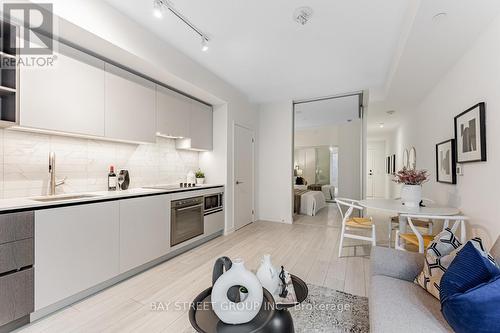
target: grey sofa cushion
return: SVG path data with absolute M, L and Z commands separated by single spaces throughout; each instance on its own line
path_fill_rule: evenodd
M 369 299 L 370 321 L 370 331 L 373 333 L 385 333 L 398 332 L 412 333 L 423 332 L 421 333 L 453 332 L 451 328 L 447 323 L 441 313 L 441 306 L 439 301 L 420 287 L 412 282 L 381 275 L 377 275 L 371 277 L 371 283 Z
M 403 251 L 382 247 L 373 247 L 371 253 L 371 275 L 383 275 L 408 281 L 413 281 L 422 270 L 423 268 L 425 258 L 423 254 Z

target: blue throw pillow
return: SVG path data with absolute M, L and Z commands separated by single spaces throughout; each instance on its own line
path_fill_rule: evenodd
M 489 281 L 493 278 L 500 274 L 500 270 L 494 262 L 476 248 L 472 241 L 468 241 L 459 251 L 454 259 L 451 263 L 441 279 L 440 288 L 440 299 L 443 303 L 447 298 L 457 293 L 463 293 L 481 284 Z
M 495 333 L 500 332 L 500 270 L 491 257 L 484 250 L 480 241 L 475 240 L 475 242 L 469 242 L 460 249 L 457 255 L 442 278 L 440 286 L 440 296 L 443 314 L 450 325 L 457 333 Z
M 482 284 L 464 293 L 458 293 L 447 298 L 442 304 L 442 312 L 447 321 L 456 333 L 496 333 L 500 332 L 500 275 L 492 280 Z

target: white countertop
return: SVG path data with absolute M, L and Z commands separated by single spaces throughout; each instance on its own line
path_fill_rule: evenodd
M 3 199 L 0 200 L 0 212 L 7 211 L 31 209 L 39 209 L 47 207 L 77 204 L 91 202 L 106 201 L 116 199 L 131 197 L 143 196 L 159 194 L 164 194 L 191 191 L 195 191 L 224 186 L 220 184 L 206 184 L 189 188 L 156 189 L 144 188 L 138 188 L 120 191 L 103 191 L 93 192 L 71 193 L 56 195 L 52 197 L 57 198 L 61 198 L 61 200 L 57 200 L 46 202 L 40 202 L 33 199 L 48 198 L 50 196 L 42 196 L 21 198 Z M 79 196 L 81 195 L 86 197 L 82 197 L 73 199 L 64 199 L 67 197 Z

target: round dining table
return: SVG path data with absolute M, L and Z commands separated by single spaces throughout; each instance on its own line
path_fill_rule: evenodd
M 365 208 L 387 212 L 393 214 L 397 214 L 399 217 L 399 229 L 401 233 L 406 232 L 407 219 L 402 216 L 406 214 L 428 216 L 451 216 L 460 214 L 460 210 L 457 208 L 440 206 L 432 204 L 426 204 L 425 206 L 417 207 L 408 207 L 402 204 L 400 199 L 368 199 L 359 201 L 359 205 Z M 389 226 L 389 233 L 392 233 L 392 224 L 389 218 L 388 220 Z

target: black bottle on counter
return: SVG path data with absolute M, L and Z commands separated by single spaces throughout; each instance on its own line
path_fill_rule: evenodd
M 113 164 L 110 168 L 108 176 L 108 191 L 116 191 L 117 189 L 117 177 L 114 171 L 114 167 Z

